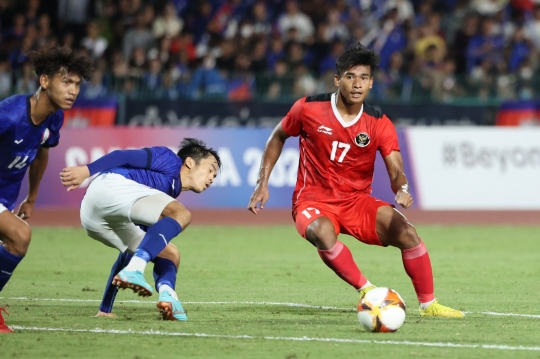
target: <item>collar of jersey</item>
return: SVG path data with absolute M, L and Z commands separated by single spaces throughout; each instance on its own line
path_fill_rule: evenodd
M 363 103 L 361 109 L 358 114 L 353 120 L 349 122 L 345 122 L 341 116 L 336 106 L 336 94 L 338 93 L 332 93 L 331 98 L 331 104 L 333 112 L 338 121 L 340 122 L 343 127 L 348 127 L 352 126 L 357 123 L 360 119 L 363 113 Z

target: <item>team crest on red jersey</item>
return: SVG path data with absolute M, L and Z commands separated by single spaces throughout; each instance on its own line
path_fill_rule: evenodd
M 363 147 L 364 147 L 368 146 L 370 142 L 370 138 L 368 134 L 363 132 L 358 134 L 357 134 L 355 138 L 355 142 L 358 146 Z
M 42 136 L 42 138 L 41 145 L 42 145 L 46 142 L 50 135 L 50 130 L 47 128 L 46 128 Z

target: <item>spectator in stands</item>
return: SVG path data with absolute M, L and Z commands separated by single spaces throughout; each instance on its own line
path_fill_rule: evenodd
M 100 69 L 96 69 L 92 77 L 91 81 L 82 83 L 82 86 L 80 96 L 84 98 L 89 99 L 103 98 L 107 96 L 107 88 L 104 83 L 104 78 L 103 73 Z
M 537 4 L 534 9 L 533 16 L 525 16 L 526 21 L 525 26 L 525 34 L 530 41 L 536 50 L 540 50 L 540 4 Z
M 23 38 L 26 32 L 25 21 L 25 15 L 21 13 L 17 13 L 14 17 L 13 22 L 13 26 L 5 31 L 2 37 L 6 40 L 13 40 L 17 41 Z
M 305 64 L 299 63 L 294 69 L 294 76 L 295 78 L 293 88 L 293 95 L 296 97 L 301 97 L 313 95 L 317 93 L 318 84 L 316 80 L 310 72 Z
M 405 0 L 387 0 L 384 5 L 384 9 L 387 11 L 393 9 L 393 8 L 397 9 L 397 20 L 396 18 L 397 23 L 401 24 L 406 21 L 411 20 L 411 22 L 414 18 L 415 13 L 414 12 L 414 8 L 412 2 Z
M 295 43 L 291 43 L 288 47 L 285 59 L 287 61 L 287 65 L 289 69 L 293 69 L 297 67 L 296 66 L 304 63 L 304 59 L 305 57 L 303 48 L 301 44 L 296 42 Z
M 511 0 L 472 0 L 470 5 L 473 10 L 482 16 L 492 17 L 493 16 L 504 8 Z
M 261 1 L 257 1 L 253 6 L 251 18 L 252 18 L 253 35 L 257 36 L 258 35 L 262 35 L 267 36 L 271 34 L 272 30 L 272 25 L 270 21 L 267 9 L 267 5 Z
M 508 63 L 508 68 L 510 72 L 517 72 L 523 63 L 530 57 L 531 53 L 531 46 L 530 42 L 526 39 L 525 34 L 523 28 L 518 28 L 515 32 L 512 41 L 510 45 L 510 57 Z
M 38 78 L 34 71 L 33 67 L 30 61 L 27 61 L 22 64 L 21 70 L 16 82 L 15 92 L 19 94 L 23 94 L 36 93 L 37 89 Z
M 469 72 L 473 70 L 475 66 L 486 60 L 494 64 L 502 60 L 501 53 L 504 45 L 504 41 L 502 35 L 493 35 L 493 28 L 494 24 L 492 18 L 487 17 L 483 19 L 481 26 L 481 33 L 471 38 L 467 48 L 467 69 Z
M 479 17 L 475 14 L 469 14 L 465 19 L 463 24 L 461 28 L 457 31 L 453 40 L 453 50 L 454 58 L 456 62 L 456 73 L 463 74 L 467 72 L 467 51 L 470 40 L 472 38 L 477 34 L 477 32 L 479 21 Z
M 288 33 L 291 28 L 295 28 L 298 32 L 298 41 L 302 42 L 306 42 L 309 37 L 313 36 L 314 32 L 314 27 L 312 22 L 310 18 L 304 13 L 300 11 L 298 3 L 294 0 L 287 0 L 286 5 L 286 12 L 279 17 L 278 24 L 278 28 L 283 38 L 287 37 Z
M 93 59 L 97 59 L 101 57 L 104 53 L 108 46 L 108 41 L 104 37 L 100 36 L 100 31 L 99 26 L 97 22 L 93 20 L 88 23 L 87 28 L 87 35 L 81 42 L 82 46 L 88 50 L 90 54 Z
M 267 43 L 265 38 L 259 38 L 254 44 L 251 52 L 251 59 L 250 70 L 254 73 L 265 72 L 268 68 L 268 62 L 266 54 Z
M 330 9 L 327 19 L 327 23 L 325 31 L 325 39 L 330 42 L 335 40 L 339 40 L 345 42 L 349 40 L 350 36 L 349 30 L 345 24 L 341 20 L 341 15 L 338 9 L 334 7 Z
M 173 3 L 167 2 L 159 16 L 154 19 L 152 27 L 153 29 L 153 34 L 155 38 L 160 38 L 164 36 L 170 38 L 178 35 L 183 28 L 184 24 L 183 20 L 179 18 L 176 12 L 176 9 Z
M 135 48 L 142 48 L 145 52 L 149 50 L 154 46 L 154 38 L 152 33 L 146 25 L 146 21 L 144 11 L 140 10 L 137 14 L 135 18 L 135 26 L 127 31 L 124 36 L 123 41 L 123 54 L 125 58 L 130 58 Z
M 215 61 L 211 54 L 207 54 L 203 59 L 202 63 L 193 73 L 191 80 L 189 93 L 190 97 L 195 99 L 202 98 L 226 98 L 227 92 L 227 88 L 225 79 L 215 66 Z
M 273 36 L 271 40 L 271 43 L 270 48 L 267 55 L 268 63 L 268 67 L 273 69 L 277 61 L 282 59 L 285 57 L 285 53 L 284 44 L 280 36 Z
M 146 90 L 158 90 L 162 84 L 162 75 L 161 77 L 162 69 L 162 63 L 158 57 L 154 57 L 149 60 L 148 65 L 148 69 L 144 71 L 143 80 L 143 85 Z
M 290 76 L 288 67 L 286 61 L 282 59 L 279 59 L 275 62 L 273 70 L 268 79 L 268 84 L 267 89 L 266 98 L 270 100 L 275 100 L 279 99 L 283 97 L 292 95 L 293 85 L 293 80 L 292 76 Z
M 232 40 L 223 40 L 220 45 L 220 53 L 216 60 L 216 66 L 219 70 L 224 71 L 228 74 L 232 73 L 235 65 L 236 57 L 238 53 L 236 45 Z
M 22 64 L 29 60 L 29 56 L 30 51 L 34 50 L 34 42 L 33 38 L 29 36 L 25 36 L 22 40 L 22 43 L 21 47 L 17 47 L 10 53 L 9 57 L 10 65 L 13 70 L 17 70 L 22 67 Z
M 74 43 L 79 44 L 81 39 L 83 38 L 86 30 L 86 25 L 88 21 L 94 14 L 94 10 L 90 5 L 92 0 L 79 0 L 75 1 L 71 0 L 58 0 L 58 8 L 57 15 L 59 23 L 58 27 L 61 34 L 67 31 L 72 33 L 74 37 Z
M 46 13 L 44 13 L 39 16 L 37 25 L 38 31 L 36 42 L 36 48 L 40 48 L 44 46 L 49 38 L 54 36 L 51 27 L 50 20 L 50 16 Z
M 414 45 L 415 51 L 415 55 L 419 58 L 425 62 L 433 61 L 434 57 L 441 61 L 446 54 L 446 44 L 444 38 L 437 33 L 437 27 L 432 23 L 426 22 L 420 26 L 419 33 L 419 37 Z
M 9 96 L 11 94 L 12 86 L 12 79 L 10 66 L 7 58 L 0 58 L 0 96 L 5 97 Z

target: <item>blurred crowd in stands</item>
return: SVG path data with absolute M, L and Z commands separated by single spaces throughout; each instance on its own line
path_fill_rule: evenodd
M 375 84 L 370 97 L 379 100 L 411 101 L 416 99 L 450 102 L 459 99 L 489 100 L 528 99 L 538 95 L 540 88 L 538 81 L 540 40 L 540 0 L 225 0 L 0 0 L 0 98 L 15 93 L 30 93 L 37 89 L 36 77 L 28 60 L 28 52 L 56 46 L 68 46 L 86 53 L 95 59 L 97 70 L 93 79 L 84 85 L 81 97 L 96 98 L 117 94 L 175 99 L 225 98 L 231 100 L 263 99 L 268 100 L 290 99 L 320 92 L 334 91 L 335 60 L 355 38 L 381 54 L 381 64 L 375 75 Z

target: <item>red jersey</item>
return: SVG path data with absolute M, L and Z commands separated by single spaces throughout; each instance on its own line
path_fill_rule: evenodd
M 343 120 L 336 107 L 336 93 L 329 93 L 301 98 L 297 101 L 282 121 L 283 130 L 291 136 L 299 136 L 300 156 L 296 187 L 293 196 L 293 206 L 299 201 L 340 202 L 358 193 L 371 193 L 371 188 L 377 149 L 385 158 L 393 151 L 399 151 L 397 133 L 391 121 L 377 110 L 365 103 L 357 117 L 348 123 Z

